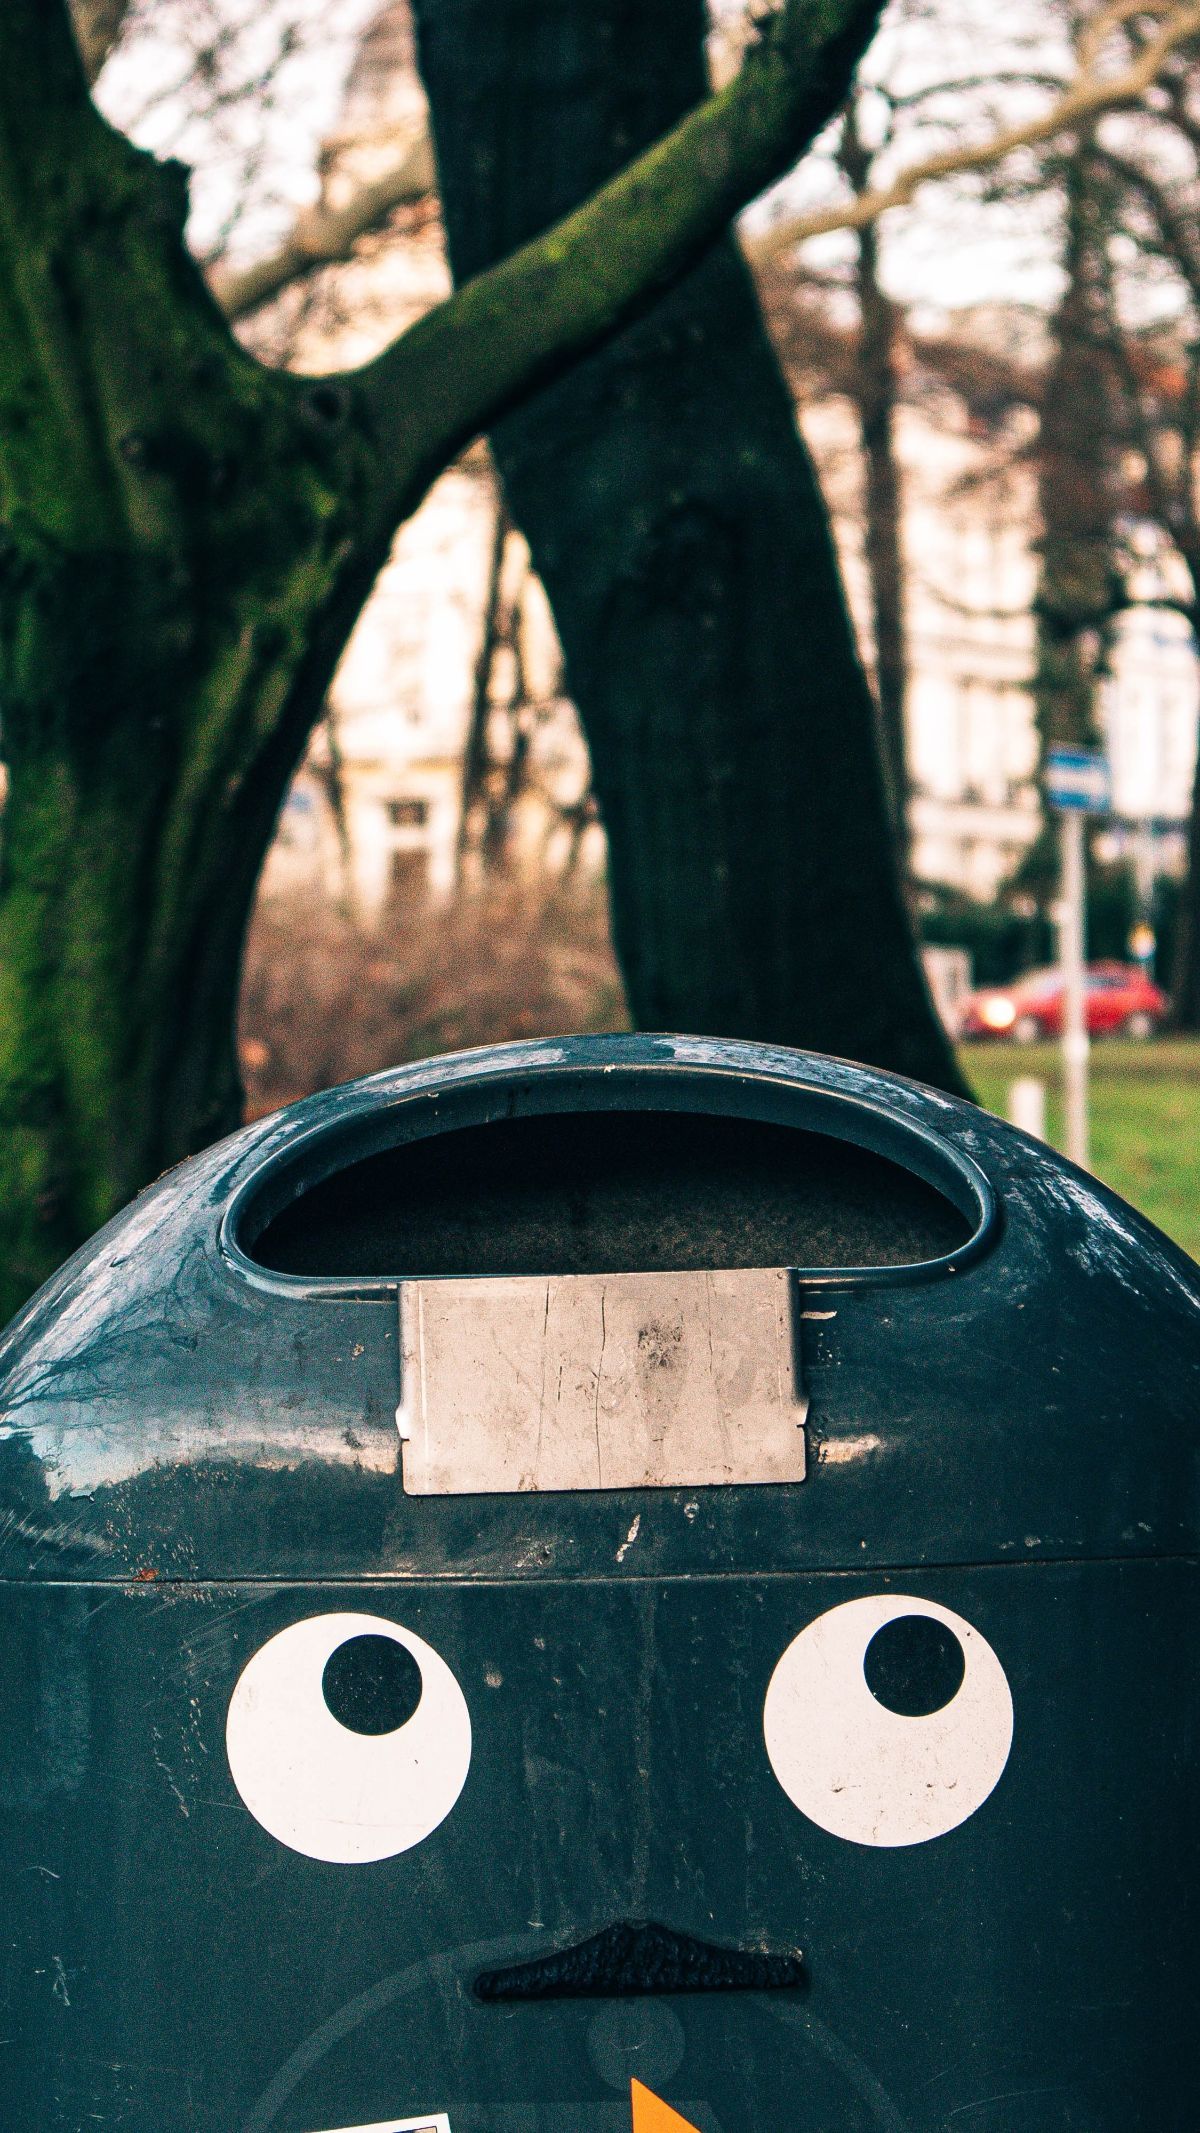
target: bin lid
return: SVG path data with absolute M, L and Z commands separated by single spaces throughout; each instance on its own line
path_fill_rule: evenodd
M 316 1096 L 247 1128 L 159 1180 L 67 1263 L 0 1338 L 0 1573 L 13 1579 L 612 1578 L 1194 1554 L 1200 1371 L 1200 1269 L 1141 1216 L 1054 1152 L 973 1106 L 894 1076 L 780 1048 L 685 1037 L 610 1036 L 508 1045 L 409 1066 Z

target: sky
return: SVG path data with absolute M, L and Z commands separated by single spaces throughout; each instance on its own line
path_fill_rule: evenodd
M 296 212 L 318 194 L 316 163 L 322 139 L 334 128 L 361 31 L 378 9 L 379 0 L 142 0 L 129 33 L 103 70 L 96 94 L 105 115 L 158 155 L 178 157 L 193 168 L 191 240 L 201 256 L 226 243 L 232 257 L 249 258 L 268 249 L 284 235 Z M 215 82 L 208 86 L 196 70 L 195 53 L 221 37 Z
M 962 138 L 982 139 L 1044 106 L 1051 91 L 1001 79 L 1033 68 L 1058 78 L 1067 74 L 1070 56 L 1045 0 L 928 0 L 903 0 L 893 6 L 860 71 L 859 82 L 877 82 L 906 106 L 895 113 L 893 143 L 880 154 L 876 175 L 883 182 L 931 152 L 955 145 Z M 980 180 L 969 178 L 926 187 L 911 208 L 894 211 L 883 220 L 885 274 L 891 294 L 904 304 L 935 310 L 988 303 L 1051 304 L 1059 288 L 1058 233 L 1055 216 L 1027 202 L 982 201 Z M 749 226 L 758 227 L 775 215 L 802 211 L 845 195 L 847 189 L 830 163 L 826 141 L 746 216 Z M 849 239 L 837 236 L 815 241 L 805 249 L 809 268 L 832 266 L 848 256 Z M 889 114 L 882 98 L 870 118 L 881 131 Z M 1021 158 L 1014 156 L 1004 168 L 1009 177 L 1021 176 Z M 933 96 L 930 89 L 948 83 L 960 86 Z
M 98 96 L 108 115 L 152 151 L 179 156 L 193 167 L 192 241 L 201 256 L 219 248 L 242 260 L 270 249 L 317 190 L 316 161 L 322 140 L 335 125 L 358 38 L 379 0 L 135 0 L 132 31 L 102 74 Z M 1070 64 L 1055 5 L 1039 0 L 895 0 L 860 74 L 900 100 L 893 145 L 878 160 L 880 177 L 962 137 L 984 137 L 1044 103 Z M 917 325 L 930 325 L 955 309 L 983 305 L 1050 307 L 1059 288 L 1059 226 L 1052 198 L 989 199 L 981 181 L 972 177 L 926 187 L 911 207 L 892 212 L 882 223 L 885 280 L 894 298 L 913 308 Z M 839 196 L 845 188 L 823 144 L 744 217 L 748 229 Z M 809 269 L 835 275 L 849 257 L 849 239 L 834 235 L 805 248 Z M 744 20 L 747 0 L 709 0 L 720 27 Z M 208 84 L 195 71 L 194 50 L 218 40 L 220 47 Z M 1006 180 L 1029 176 L 1033 158 L 1016 156 L 1003 166 Z M 1032 69 L 1047 75 L 1043 86 L 1011 79 Z M 882 98 L 867 119 L 882 125 L 887 112 Z M 949 82 L 959 86 L 930 96 L 931 87 Z

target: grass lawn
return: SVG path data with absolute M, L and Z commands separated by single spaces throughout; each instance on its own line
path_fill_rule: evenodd
M 1146 1214 L 1194 1257 L 1200 1260 L 1200 1040 L 1171 1040 L 1143 1043 L 1112 1039 L 1093 1043 L 1091 1050 L 1091 1160 L 1095 1174 Z M 1062 1123 L 1060 1058 L 1057 1046 L 977 1043 L 962 1048 L 963 1067 L 980 1100 L 993 1111 L 1006 1116 L 1009 1085 L 1018 1076 L 1036 1076 L 1048 1084 L 1048 1139 L 1061 1146 Z

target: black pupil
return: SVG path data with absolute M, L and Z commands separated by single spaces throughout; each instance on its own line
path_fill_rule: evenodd
M 864 1656 L 864 1673 L 869 1690 L 880 1704 L 898 1715 L 923 1717 L 942 1709 L 956 1694 L 964 1677 L 965 1661 L 962 1646 L 952 1630 L 939 1620 L 924 1615 L 903 1615 L 883 1625 L 870 1640 Z
M 394 1639 L 377 1633 L 363 1633 L 341 1644 L 328 1658 L 321 1681 L 326 1706 L 337 1721 L 351 1731 L 361 1735 L 386 1735 L 403 1725 L 416 1711 L 422 1692 L 421 1668 L 409 1650 Z

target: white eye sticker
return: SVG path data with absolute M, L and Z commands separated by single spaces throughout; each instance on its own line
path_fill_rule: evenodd
M 927 1600 L 891 1593 L 844 1602 L 818 1617 L 791 1642 L 776 1665 L 764 1701 L 764 1736 L 773 1772 L 788 1797 L 812 1822 L 841 1839 L 877 1847 L 909 1846 L 941 1836 L 969 1818 L 989 1796 L 1006 1766 L 1012 1741 L 1013 1709 L 1007 1676 L 987 1640 L 956 1613 Z
M 227 1717 L 226 1746 L 230 1769 L 241 1799 L 262 1826 L 277 1840 L 308 1857 L 341 1864 L 369 1863 L 394 1856 L 423 1841 L 450 1813 L 465 1783 L 471 1756 L 471 1723 L 465 1699 L 453 1672 L 427 1642 L 394 1622 L 351 1611 L 318 1615 L 279 1632 L 253 1655 L 236 1683 Z

